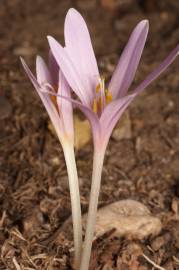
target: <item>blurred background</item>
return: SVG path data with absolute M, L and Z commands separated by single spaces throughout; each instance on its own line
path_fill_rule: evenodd
M 76 8 L 84 17 L 88 25 L 101 72 L 108 81 L 132 30 L 141 19 L 148 19 L 150 23 L 150 30 L 140 65 L 135 78 L 134 84 L 141 82 L 149 72 L 153 70 L 169 53 L 179 43 L 179 0 L 38 0 L 34 1 L 26 0 L 0 0 L 0 7 L 0 157 L 0 242 L 1 250 L 0 269 L 17 269 L 12 259 L 14 255 L 20 267 L 31 267 L 35 269 L 57 269 L 55 265 L 50 264 L 53 257 L 61 258 L 56 264 L 59 269 L 71 269 L 71 255 L 72 239 L 68 238 L 68 234 L 62 237 L 55 234 L 63 223 L 71 214 L 66 170 L 62 152 L 46 112 L 40 100 L 25 74 L 20 64 L 19 57 L 23 57 L 35 73 L 35 55 L 40 55 L 47 59 L 48 50 L 47 35 L 51 35 L 64 44 L 63 27 L 66 13 L 70 7 Z M 173 219 L 174 212 L 178 211 L 179 186 L 179 60 L 177 58 L 170 68 L 134 101 L 113 133 L 106 155 L 99 207 L 124 198 L 132 198 L 143 202 L 156 215 L 163 221 L 163 229 L 161 235 L 165 241 L 151 255 L 155 261 L 156 257 L 168 269 L 177 269 L 173 256 L 178 257 L 179 239 L 179 222 Z M 87 122 L 83 121 L 75 114 L 76 128 L 78 136 L 76 140 L 76 152 L 80 183 L 82 207 L 83 213 L 87 210 L 90 185 L 92 150 L 89 127 Z M 123 252 L 127 246 L 133 242 L 121 242 L 116 240 L 114 248 L 104 244 L 105 254 L 117 253 L 115 264 L 111 256 L 102 256 L 99 249 L 93 259 L 93 269 L 110 269 L 102 267 L 108 262 L 110 266 L 116 264 L 117 258 L 123 258 Z M 143 249 L 152 244 L 153 239 L 148 238 L 143 242 L 139 242 Z M 37 256 L 35 268 L 29 260 L 27 256 Z M 147 267 L 142 269 L 149 269 L 145 263 L 140 264 Z M 116 252 L 121 248 L 121 254 Z M 118 259 L 119 270 L 121 266 Z M 166 230 L 169 236 L 165 236 Z M 127 264 L 124 259 L 123 264 Z

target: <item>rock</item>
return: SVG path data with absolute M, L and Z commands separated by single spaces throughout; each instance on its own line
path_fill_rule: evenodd
M 127 236 L 138 239 L 142 239 L 150 235 L 158 235 L 162 227 L 160 219 L 156 218 L 157 217 L 152 216 L 149 210 L 146 206 L 139 202 L 133 200 L 127 199 L 129 200 L 123 200 L 113 203 L 98 210 L 95 231 L 95 238 L 96 238 L 113 229 L 115 229 L 114 234 L 116 236 Z M 83 218 L 84 224 L 86 221 L 86 214 Z
M 9 117 L 12 111 L 12 109 L 11 105 L 8 101 L 4 96 L 0 96 L 0 120 L 2 120 Z
M 169 233 L 165 233 L 164 235 L 156 237 L 156 238 L 152 240 L 151 245 L 151 246 L 154 251 L 158 251 L 159 249 L 165 245 L 167 245 L 170 240 L 171 242 L 171 237 Z
M 27 44 L 24 44 L 24 46 L 20 46 L 15 48 L 13 52 L 15 54 L 13 55 L 22 56 L 32 56 L 34 53 L 35 55 L 35 53 L 34 49 Z
M 119 141 L 123 139 L 130 139 L 132 137 L 131 124 L 130 117 L 128 112 L 127 113 L 126 111 L 120 119 L 115 129 L 112 134 L 112 138 L 116 140 L 117 141 Z
M 76 150 L 79 150 L 89 142 L 91 138 L 91 130 L 90 125 L 88 121 L 89 120 L 82 120 L 77 116 L 75 114 L 74 119 L 75 137 L 75 146 Z

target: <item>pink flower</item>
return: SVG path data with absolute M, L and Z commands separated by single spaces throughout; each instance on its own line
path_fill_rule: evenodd
M 143 20 L 135 27 L 123 52 L 109 84 L 106 88 L 105 85 L 105 80 L 100 76 L 89 33 L 85 22 L 82 16 L 74 9 L 70 9 L 67 14 L 65 22 L 65 49 L 53 38 L 48 36 L 49 43 L 53 54 L 65 77 L 71 87 L 81 101 L 81 105 L 77 104 L 86 115 L 91 124 L 94 137 L 94 145 L 98 145 L 101 144 L 106 145 L 114 127 L 124 111 L 135 97 L 142 91 L 168 67 L 179 53 L 179 45 L 174 49 L 161 65 L 154 70 L 139 86 L 130 93 L 127 92 L 134 78 L 141 56 L 144 47 L 148 32 L 149 25 L 147 20 Z
M 90 36 L 85 22 L 81 15 L 74 9 L 70 9 L 66 16 L 65 25 L 65 49 L 52 37 L 48 37 L 51 50 L 67 81 L 81 102 L 70 100 L 81 109 L 89 120 L 91 124 L 93 134 L 94 148 L 93 171 L 89 207 L 84 246 L 80 266 L 80 270 L 88 270 L 94 231 L 99 193 L 100 189 L 101 177 L 104 156 L 106 147 L 113 129 L 122 114 L 136 96 L 141 92 L 169 66 L 174 60 L 179 53 L 179 45 L 175 48 L 163 62 L 141 83 L 131 93 L 127 93 L 135 75 L 147 37 L 149 25 L 147 20 L 143 20 L 135 27 L 123 52 L 109 84 L 106 88 L 105 81 L 99 74 L 98 68 L 91 42 Z
M 71 92 L 70 88 L 58 66 L 50 50 L 49 55 L 49 62 L 48 67 L 45 63 L 43 59 L 39 56 L 37 56 L 36 61 L 36 74 L 37 78 L 36 79 L 23 59 L 21 57 L 21 61 L 25 71 L 31 81 L 42 101 L 48 113 L 56 131 L 61 143 L 63 143 L 64 139 L 71 140 L 73 144 L 74 139 L 73 116 L 72 104 L 69 102 L 63 99 L 59 96 L 53 96 L 44 91 L 49 90 L 53 92 L 62 95 L 64 95 L 69 98 L 71 97 Z
M 24 69 L 36 90 L 42 101 L 47 111 L 55 129 L 62 146 L 64 153 L 68 174 L 70 191 L 72 209 L 73 229 L 74 235 L 75 257 L 75 264 L 77 269 L 79 265 L 81 256 L 82 236 L 81 212 L 80 199 L 78 178 L 75 159 L 74 150 L 74 139 L 73 116 L 72 103 L 60 97 L 60 95 L 65 96 L 68 98 L 71 98 L 71 91 L 69 86 L 58 66 L 51 52 L 49 52 L 49 65 L 47 66 L 42 58 L 39 55 L 36 60 L 36 73 L 37 77 L 36 79 L 22 58 L 21 59 L 22 64 Z M 57 95 L 55 96 L 48 93 L 49 91 Z

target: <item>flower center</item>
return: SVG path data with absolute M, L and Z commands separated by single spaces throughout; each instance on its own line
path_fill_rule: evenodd
M 105 88 L 105 79 L 102 77 L 101 77 L 98 84 L 97 85 L 95 91 L 96 91 L 96 95 L 93 101 L 93 111 L 98 114 L 101 114 L 105 106 L 109 104 L 112 100 L 112 95 L 109 90 L 110 89 Z

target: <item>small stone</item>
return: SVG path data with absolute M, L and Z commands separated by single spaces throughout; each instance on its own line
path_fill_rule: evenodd
M 90 125 L 88 120 L 82 120 L 77 116 L 75 114 L 74 118 L 74 122 L 75 136 L 75 146 L 76 150 L 79 150 L 88 143 L 91 139 L 91 130 Z
M 52 165 L 57 166 L 61 165 L 60 164 L 60 160 L 59 157 L 55 156 L 57 157 L 53 157 L 51 160 Z
M 23 47 L 18 47 L 14 49 L 13 53 L 18 56 L 30 56 L 34 54 L 35 53 L 34 49 L 28 46 L 21 46 Z
M 151 246 L 154 251 L 158 251 L 162 246 L 167 244 L 171 239 L 171 237 L 169 233 L 167 233 L 163 235 L 156 238 L 152 241 Z
M 137 239 L 142 239 L 150 235 L 158 235 L 162 227 L 160 219 L 156 217 L 152 216 L 149 210 L 146 206 L 139 202 L 132 200 L 123 200 L 116 202 L 102 208 L 98 210 L 95 231 L 95 236 L 96 238 L 111 230 L 115 229 L 114 234 L 116 236 L 128 236 Z M 86 214 L 83 217 L 84 224 L 86 220 Z
M 115 129 L 112 134 L 112 138 L 116 140 L 117 141 L 119 141 L 123 139 L 131 139 L 132 136 L 131 125 L 130 117 L 128 112 L 125 112 L 121 118 L 120 119 Z

